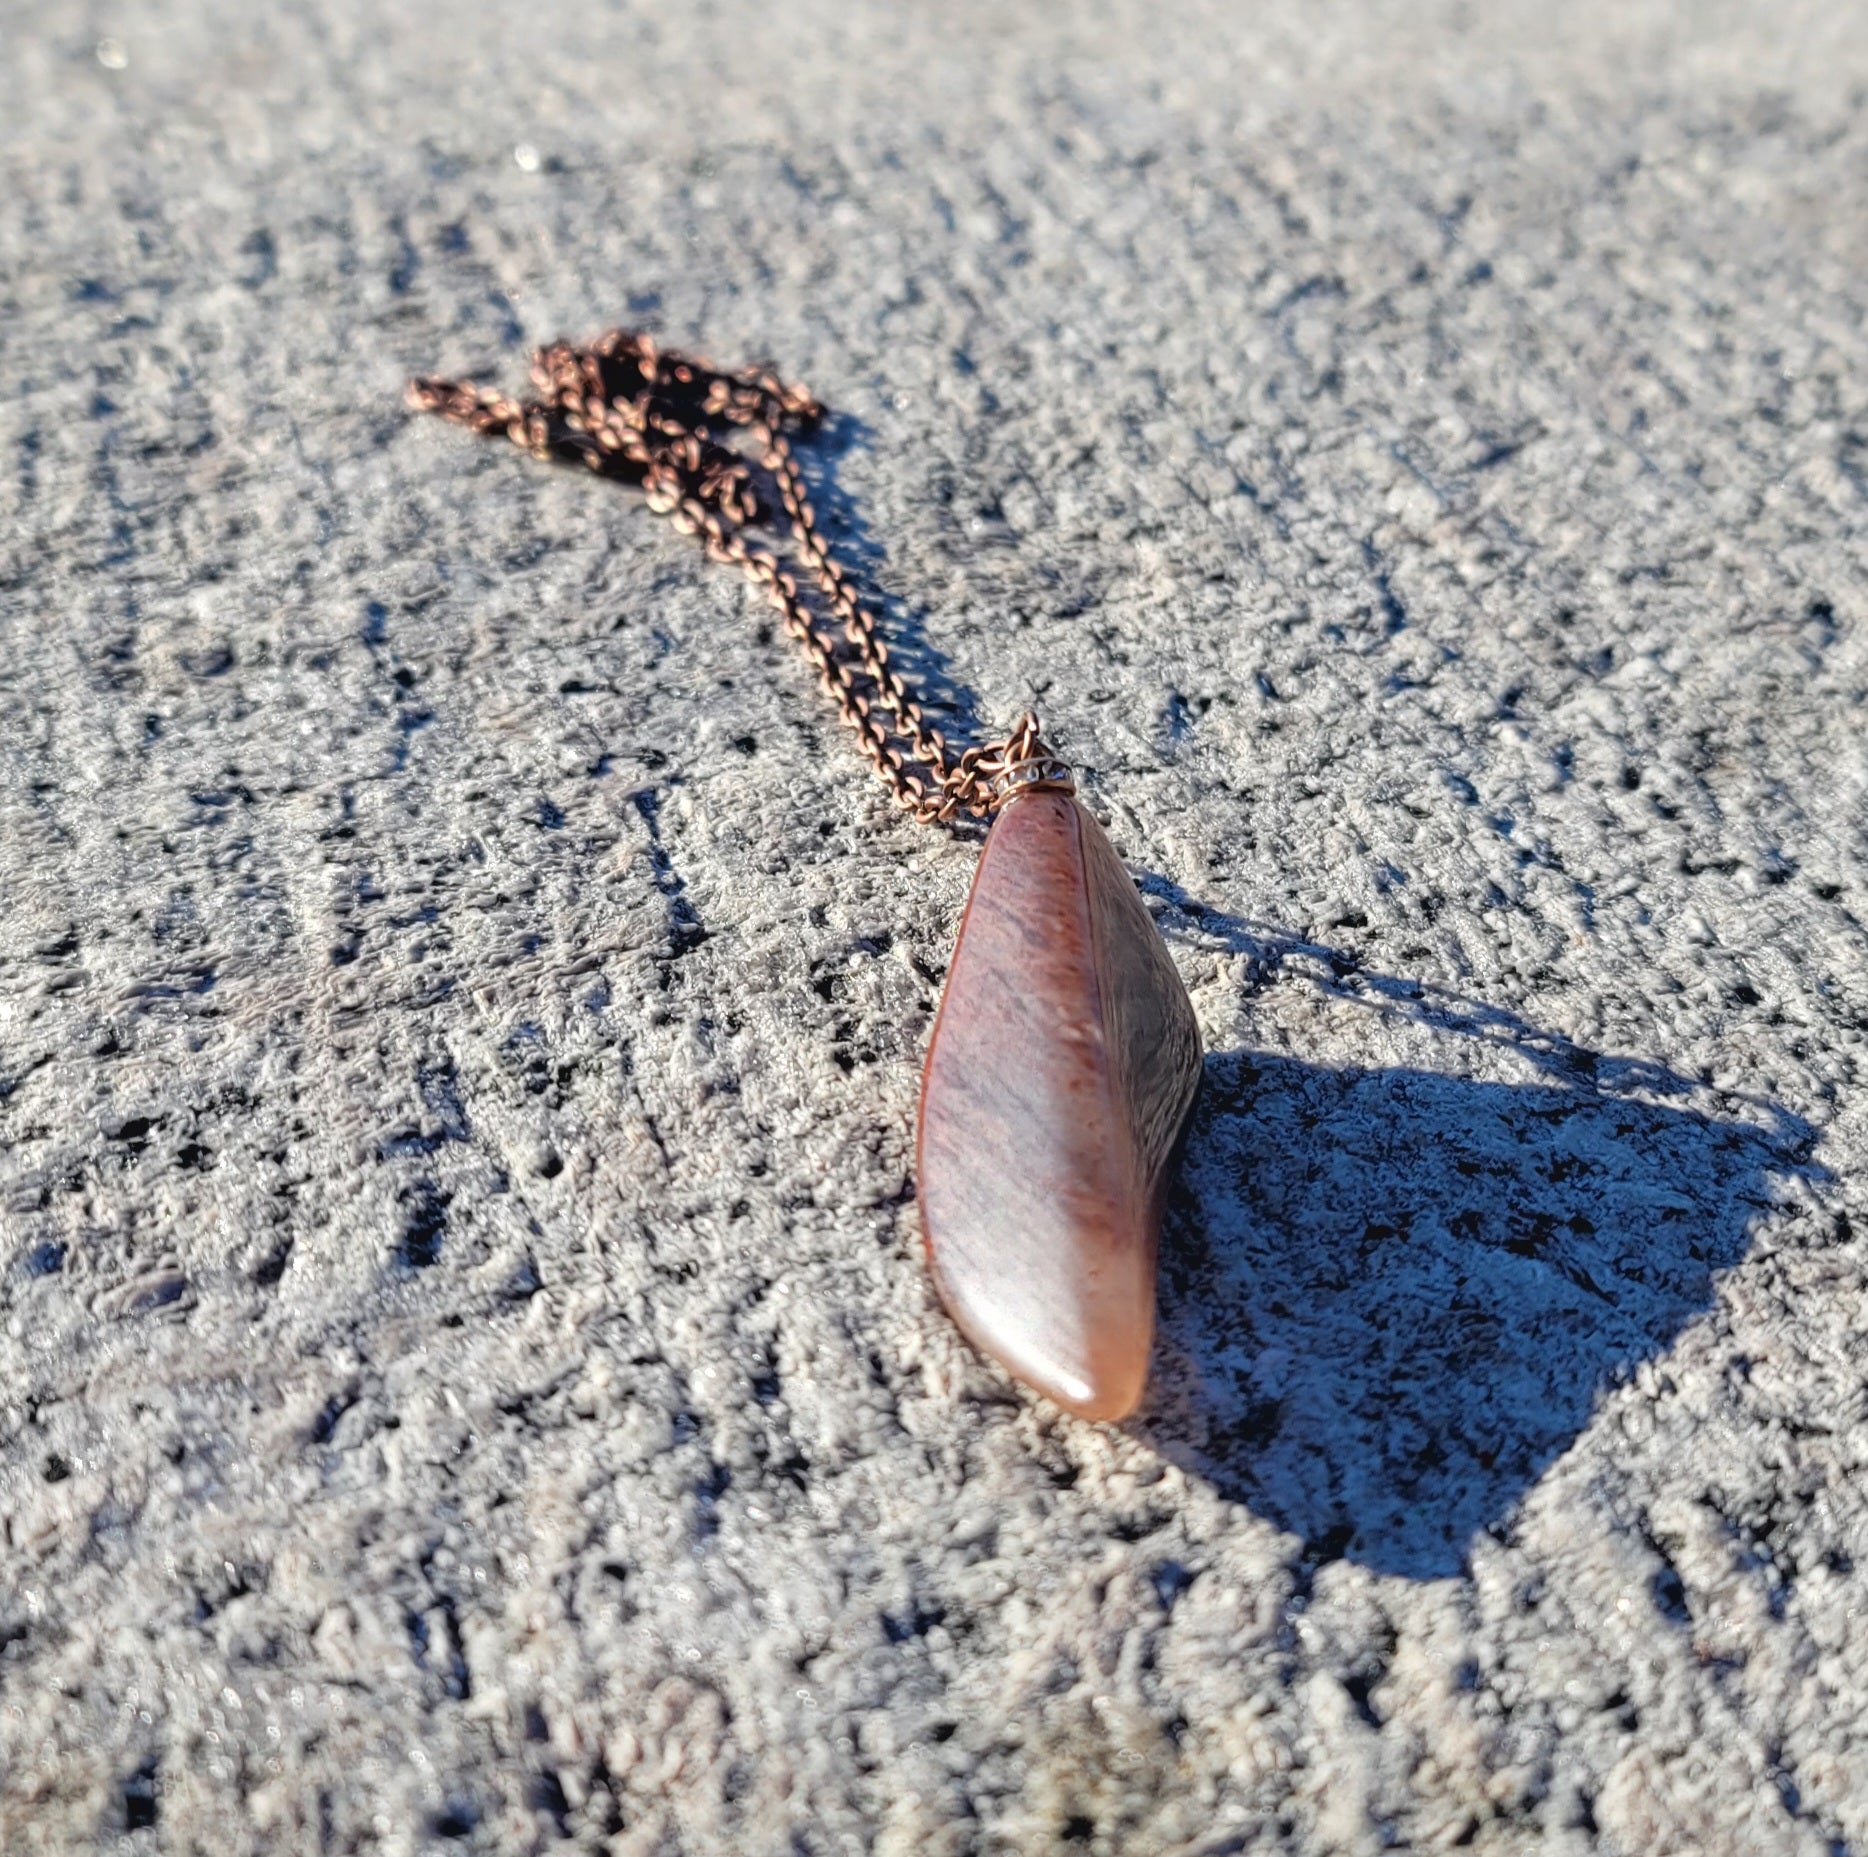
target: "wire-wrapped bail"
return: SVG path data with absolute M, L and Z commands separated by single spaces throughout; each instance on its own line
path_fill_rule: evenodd
M 999 750 L 982 758 L 978 770 L 988 784 L 990 809 L 995 813 L 1019 793 L 1036 790 L 1076 792 L 1073 769 L 1044 742 L 1036 713 L 1027 709 Z

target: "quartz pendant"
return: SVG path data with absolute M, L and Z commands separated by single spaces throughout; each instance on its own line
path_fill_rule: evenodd
M 1192 1006 L 1155 927 L 1104 830 L 1069 792 L 1048 784 L 1017 793 L 997 813 L 976 873 L 923 1072 L 918 1139 L 919 1202 L 929 1261 L 940 1294 L 967 1338 L 1018 1377 L 1079 1417 L 1115 1420 L 1134 1409 L 1144 1388 L 1152 1339 L 1158 1233 L 1171 1162 L 1201 1077 L 1201 1046 Z

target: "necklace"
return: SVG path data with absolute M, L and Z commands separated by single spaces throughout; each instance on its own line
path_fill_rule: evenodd
M 1120 1419 L 1141 1400 L 1152 1340 L 1157 1246 L 1167 1179 L 1201 1076 L 1201 1048 L 1191 1003 L 1124 866 L 1028 711 L 1006 738 L 954 752 L 896 669 L 876 621 L 825 544 L 790 442 L 822 420 L 819 403 L 760 368 L 730 373 L 659 348 L 645 335 L 614 330 L 585 349 L 558 342 L 533 356 L 537 400 L 521 401 L 472 383 L 426 378 L 411 383 L 411 404 L 549 459 L 580 461 L 598 474 L 641 486 L 648 504 L 767 594 L 894 799 L 923 823 L 948 823 L 963 815 L 992 820 L 945 981 L 922 1078 L 917 1141 L 918 1198 L 927 1257 L 938 1292 L 963 1333 L 1017 1377 L 1083 1418 Z M 815 588 L 808 601 L 787 564 L 747 534 L 782 511 L 793 555 Z

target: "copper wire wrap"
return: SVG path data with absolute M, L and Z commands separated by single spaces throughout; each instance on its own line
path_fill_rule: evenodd
M 728 373 L 697 359 L 659 350 L 648 335 L 614 329 L 585 348 L 559 342 L 534 352 L 531 374 L 540 398 L 522 401 L 471 382 L 421 377 L 407 390 L 410 403 L 487 436 L 504 436 L 540 459 L 579 460 L 599 474 L 642 487 L 649 507 L 700 542 L 712 559 L 738 567 L 781 613 L 786 631 L 801 645 L 844 721 L 898 803 L 925 824 L 990 814 L 1024 783 L 1015 776 L 1037 764 L 1069 776 L 1041 739 L 1036 715 L 1027 711 L 1007 738 L 955 753 L 894 666 L 878 622 L 824 542 L 790 440 L 817 427 L 824 410 L 806 391 L 785 385 L 763 367 Z M 748 538 L 747 531 L 772 519 L 774 498 L 788 528 L 793 549 L 822 601 L 822 614 L 801 596 L 797 578 L 773 552 Z M 722 441 L 732 429 L 746 434 L 752 456 Z

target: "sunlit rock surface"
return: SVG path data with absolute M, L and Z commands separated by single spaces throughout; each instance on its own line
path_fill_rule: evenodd
M 1864 13 L 1853 6 L 714 6 L 114 5 L 105 13 L 0 0 L 0 1848 L 6 1851 L 809 1853 L 1827 1852 L 1868 1849 L 1868 1495 L 1864 505 L 1868 340 Z M 896 817 L 760 602 L 622 494 L 406 413 L 416 370 L 523 379 L 525 346 L 616 320 L 801 377 L 841 415 L 806 459 L 814 502 L 918 667 L 998 728 L 1035 702 L 1166 941 L 1209 1053 L 1163 1232 L 1151 1391 L 1122 1427 L 1066 1418 L 965 1343 L 923 1267 L 913 1155 L 917 1076 L 979 846 Z

